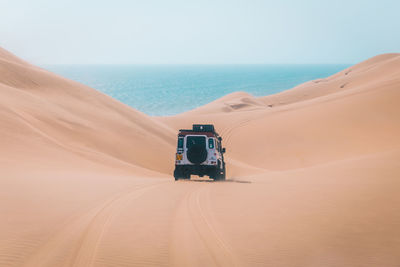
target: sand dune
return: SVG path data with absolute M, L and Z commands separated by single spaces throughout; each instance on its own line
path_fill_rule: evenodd
M 52 147 L 57 151 L 64 153 L 72 153 L 79 156 L 103 163 L 108 162 L 112 165 L 138 166 L 165 173 L 171 170 L 170 162 L 160 163 L 154 156 L 154 152 L 169 159 L 170 152 L 175 145 L 174 133 L 156 122 L 148 116 L 130 108 L 111 98 L 92 89 L 72 81 L 62 78 L 36 67 L 24 64 L 3 52 L 0 55 L 6 54 L 5 59 L 0 61 L 0 68 L 1 104 L 3 128 L 9 128 L 2 133 L 8 136 L 6 140 L 23 140 L 23 144 L 17 141 L 13 144 L 6 142 L 1 147 L 10 147 L 4 153 L 8 155 L 19 157 L 34 151 L 35 157 L 40 157 L 41 149 L 36 150 L 28 147 L 38 145 L 46 149 Z M 14 153 L 15 149 L 19 149 L 18 153 Z
M 256 98 L 244 93 L 235 93 L 182 115 L 159 119 L 177 129 L 182 126 L 188 127 L 192 121 L 205 122 L 210 121 L 216 124 L 225 138 L 230 156 L 253 166 L 270 170 L 281 170 L 306 167 L 321 163 L 399 148 L 400 125 L 399 120 L 400 111 L 396 99 L 400 99 L 400 54 L 391 54 L 378 56 L 325 79 L 324 84 L 310 82 L 279 94 L 260 98 Z M 349 85 L 342 89 L 338 85 L 346 82 Z M 230 108 L 236 102 L 237 109 Z M 352 69 L 351 75 L 345 75 Z M 269 103 L 263 106 L 260 102 Z
M 0 266 L 215 266 L 398 266 L 400 262 L 400 198 L 398 193 L 400 168 L 400 107 L 396 100 L 400 98 L 400 54 L 386 54 L 375 57 L 326 78 L 309 82 L 279 94 L 257 98 L 243 92 L 231 94 L 197 109 L 171 117 L 150 117 L 88 87 L 55 75 L 21 60 L 0 48 L 0 200 Z M 191 181 L 174 182 L 171 176 L 177 129 L 190 126 L 194 123 L 215 123 L 227 149 L 228 177 L 227 182 Z

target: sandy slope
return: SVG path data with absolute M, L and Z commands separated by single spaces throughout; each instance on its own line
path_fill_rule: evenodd
M 192 121 L 215 123 L 225 139 L 231 157 L 256 167 L 272 170 L 283 170 L 303 167 L 372 153 L 399 148 L 400 125 L 399 120 L 400 109 L 397 102 L 400 97 L 400 53 L 378 56 L 325 79 L 320 83 L 307 83 L 280 94 L 259 98 L 252 97 L 246 93 L 233 93 L 205 106 L 178 116 L 159 119 L 176 129 L 189 126 Z M 343 89 L 336 85 L 348 83 Z
M 400 54 L 388 54 L 375 57 L 325 79 L 309 82 L 280 94 L 258 98 L 240 92 L 229 95 L 197 109 L 177 116 L 155 118 L 144 115 L 90 88 L 68 80 L 31 65 L 0 49 L 0 215 L 0 266 L 161 266 L 166 265 L 193 266 L 398 266 L 400 262 L 400 198 L 398 192 L 400 184 L 400 107 L 397 102 L 400 96 Z M 174 182 L 171 176 L 177 129 L 190 126 L 194 122 L 215 122 L 227 148 L 228 181 L 219 183 L 206 181 Z
M 1 143 L 2 147 L 6 146 L 8 155 L 22 156 L 33 151 L 40 158 L 41 150 L 32 149 L 31 146 L 39 145 L 45 149 L 52 148 L 77 155 L 97 161 L 114 163 L 120 162 L 126 165 L 140 166 L 157 171 L 166 172 L 171 169 L 170 164 L 161 164 L 153 157 L 154 150 L 161 156 L 168 157 L 170 151 L 175 144 L 173 133 L 147 116 L 122 104 L 117 101 L 90 88 L 57 76 L 39 68 L 22 63 L 6 53 L 2 52 L 5 56 L 0 59 L 0 81 L 1 91 L 0 106 L 2 114 L 1 118 L 3 127 L 2 135 L 6 135 L 7 142 Z M 14 153 L 15 149 L 19 149 L 19 153 Z M 9 145 L 8 140 L 15 143 Z M 21 138 L 24 143 L 19 145 Z

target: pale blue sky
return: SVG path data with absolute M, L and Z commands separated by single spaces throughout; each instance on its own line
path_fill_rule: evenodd
M 181 64 L 209 64 L 264 63 L 269 64 L 282 63 L 355 63 L 380 53 L 393 52 L 400 52 L 400 0 L 360 1 L 338 0 L 334 1 L 308 0 L 301 1 L 287 0 L 280 1 L 260 0 L 171 0 L 115 1 L 41 0 L 0 0 L 0 45 L 27 60 L 37 64 Z

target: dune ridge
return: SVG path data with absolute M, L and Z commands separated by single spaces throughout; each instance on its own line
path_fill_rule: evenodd
M 175 145 L 173 135 L 167 128 L 155 122 L 151 117 L 132 109 L 109 97 L 90 88 L 50 73 L 42 69 L 24 64 L 3 52 L 6 56 L 0 67 L 1 74 L 0 81 L 2 94 L 1 105 L 3 112 L 8 114 L 1 119 L 7 119 L 7 127 L 13 128 L 13 132 L 5 132 L 5 134 L 15 134 L 20 133 L 27 145 L 33 145 L 37 142 L 45 142 L 92 159 L 98 160 L 100 155 L 104 155 L 103 163 L 108 158 L 115 162 L 119 161 L 127 165 L 131 164 L 160 172 L 166 172 L 171 168 L 152 162 L 150 151 L 156 151 L 160 154 L 168 155 L 168 148 Z M 27 140 L 31 135 L 35 136 L 36 140 Z M 137 146 L 141 144 L 144 149 L 139 153 L 135 152 L 142 150 Z M 29 133 L 29 137 L 23 134 L 24 131 Z M 18 148 L 23 150 L 22 146 Z
M 213 121 L 223 134 L 231 150 L 229 154 L 232 158 L 239 159 L 251 165 L 271 170 L 281 170 L 299 168 L 355 156 L 399 148 L 398 137 L 400 133 L 399 112 L 396 101 L 400 96 L 399 86 L 400 82 L 400 54 L 385 54 L 373 58 L 342 71 L 317 83 L 312 81 L 275 95 L 257 98 L 245 93 L 234 93 L 185 114 L 159 120 L 178 129 L 180 124 L 189 127 L 191 119 L 201 122 Z M 341 88 L 342 83 L 348 83 L 347 87 Z M 229 108 L 235 104 L 237 109 Z M 263 155 L 263 157 L 254 157 L 254 155 Z M 239 141 L 248 138 L 247 142 Z
M 397 190 L 400 185 L 400 107 L 396 100 L 400 98 L 400 54 L 383 54 L 367 60 L 329 77 L 311 81 L 279 94 L 256 98 L 244 92 L 237 92 L 185 113 L 168 117 L 150 117 L 88 87 L 56 75 L 27 63 L 0 47 L 0 215 L 0 266 L 398 266 L 400 262 L 400 198 Z M 173 182 L 172 175 L 177 130 L 195 123 L 215 123 L 227 149 L 228 178 L 227 182 L 210 182 L 206 180 Z

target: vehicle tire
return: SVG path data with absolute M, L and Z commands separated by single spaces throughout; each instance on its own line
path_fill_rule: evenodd
M 175 167 L 174 174 L 175 181 L 179 180 L 182 176 L 182 173 L 180 169 L 176 168 Z
M 218 170 L 220 169 L 216 168 L 212 170 L 209 175 L 210 179 L 213 179 L 215 181 L 219 180 L 219 172 Z
M 220 176 L 220 180 L 224 180 L 222 181 L 226 180 L 226 171 L 225 164 L 223 164 L 223 168 L 221 173 Z
M 224 181 L 226 178 L 225 170 L 225 166 L 223 163 L 223 167 L 222 169 L 218 167 L 215 171 L 215 179 L 213 180 L 220 181 Z M 220 167 L 220 164 L 219 165 Z

